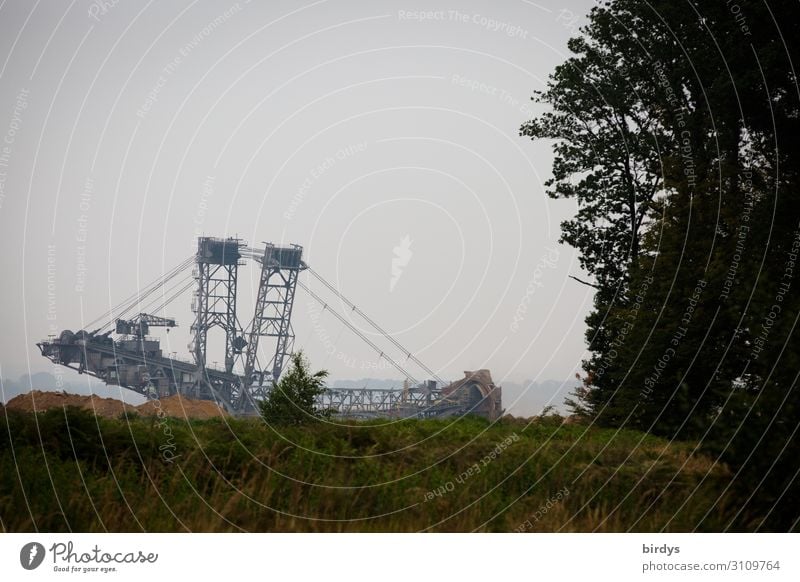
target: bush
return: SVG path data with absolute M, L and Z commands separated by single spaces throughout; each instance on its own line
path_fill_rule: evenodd
M 291 356 L 291 367 L 272 388 L 268 397 L 260 403 L 260 411 L 262 416 L 269 424 L 290 425 L 300 425 L 311 421 L 330 417 L 330 410 L 317 410 L 315 405 L 317 397 L 325 390 L 324 379 L 329 375 L 325 369 L 312 374 L 310 370 L 310 365 L 301 350 Z

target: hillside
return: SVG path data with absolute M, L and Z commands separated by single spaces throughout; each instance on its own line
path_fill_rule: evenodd
M 119 419 L 99 418 L 87 411 L 69 407 L 35 414 L 0 408 L 0 520 L 5 531 L 409 531 L 723 531 L 737 508 L 726 492 L 729 472 L 705 457 L 692 454 L 692 444 L 672 443 L 632 431 L 601 430 L 550 418 L 533 422 L 507 418 L 492 426 L 482 420 L 374 422 L 353 425 L 325 424 L 277 430 L 254 420 L 190 420 L 136 416 Z

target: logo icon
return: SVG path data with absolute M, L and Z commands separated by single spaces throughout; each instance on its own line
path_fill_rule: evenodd
M 393 248 L 393 252 L 394 256 L 391 263 L 391 272 L 392 276 L 390 282 L 390 292 L 393 291 L 403 272 L 403 268 L 408 265 L 413 253 L 410 248 L 412 243 L 409 235 L 405 235 L 401 240 L 398 245 Z
M 23 568 L 27 570 L 33 570 L 40 566 L 45 557 L 45 549 L 43 545 L 37 542 L 30 542 L 23 546 L 20 552 L 20 562 Z

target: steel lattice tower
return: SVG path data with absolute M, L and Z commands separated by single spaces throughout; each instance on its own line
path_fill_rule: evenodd
M 245 364 L 245 380 L 251 384 L 251 394 L 263 397 L 265 393 L 264 387 L 280 376 L 286 357 L 292 353 L 294 336 L 290 322 L 298 275 L 305 266 L 302 262 L 302 247 L 295 245 L 291 247 L 278 247 L 268 243 L 260 260 L 262 267 L 254 317 L 250 331 Z M 264 365 L 258 365 L 258 344 L 261 337 L 276 337 L 276 347 L 271 359 Z M 267 375 L 272 376 L 267 383 Z
M 203 369 L 207 367 L 207 337 L 209 330 L 220 326 L 226 333 L 224 370 L 231 374 L 237 357 L 244 347 L 236 315 L 237 277 L 241 256 L 242 241 L 233 238 L 223 239 L 204 237 L 198 239 L 198 249 L 196 257 L 196 274 L 197 286 L 193 306 L 196 317 L 191 329 L 193 336 L 192 352 L 198 368 Z

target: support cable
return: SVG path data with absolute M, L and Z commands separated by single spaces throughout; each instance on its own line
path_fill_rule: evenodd
M 182 279 L 176 284 L 171 287 L 165 294 L 161 296 L 163 298 L 168 293 L 180 286 L 184 285 L 151 311 L 150 305 L 154 304 L 154 301 L 147 306 L 142 310 L 146 313 L 155 313 L 162 312 L 169 304 L 186 291 L 192 287 L 195 283 L 194 279 L 190 276 Z M 159 300 L 158 296 L 155 300 Z M 187 284 L 187 279 L 189 279 Z
M 190 256 L 166 273 L 146 286 L 144 289 L 139 290 L 106 312 L 85 325 L 87 329 L 100 322 L 105 322 L 103 326 L 96 331 L 103 329 L 113 322 L 109 322 L 107 319 L 117 313 L 117 318 L 123 317 L 127 313 L 134 307 L 138 305 L 156 290 L 164 285 L 182 271 L 191 265 L 195 256 Z
M 326 304 L 322 298 L 312 291 L 302 282 L 298 280 L 297 285 L 304 289 L 308 294 L 322 305 L 326 306 L 327 310 L 363 341 L 371 347 L 383 358 L 387 361 L 415 385 L 419 383 L 417 380 L 382 350 L 343 316 Z
M 359 315 L 371 326 L 400 350 L 407 355 L 407 359 L 409 359 L 416 364 L 433 378 L 443 386 L 446 382 L 402 345 L 374 321 L 365 313 L 340 293 L 336 288 L 310 267 L 306 267 L 308 271 L 347 305 L 353 311 Z

